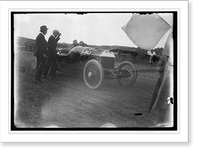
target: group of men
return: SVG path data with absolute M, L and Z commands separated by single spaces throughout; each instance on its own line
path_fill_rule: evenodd
M 156 57 L 156 52 L 154 51 L 147 51 L 147 54 L 149 58 L 149 64 L 153 64 L 153 59 L 155 55 Z
M 45 78 L 49 78 L 53 80 L 57 79 L 56 78 L 56 51 L 57 43 L 60 38 L 61 33 L 57 30 L 53 30 L 53 32 L 51 36 L 49 37 L 48 42 L 46 41 L 45 36 L 47 33 L 48 29 L 46 25 L 44 25 L 40 27 L 40 32 L 36 38 L 36 41 L 34 55 L 37 59 L 37 63 L 35 77 L 35 83 L 39 83 L 43 82 L 42 77 Z

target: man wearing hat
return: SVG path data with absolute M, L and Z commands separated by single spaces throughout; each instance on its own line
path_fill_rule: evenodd
M 45 40 L 45 36 L 47 32 L 48 28 L 47 29 L 46 25 L 44 25 L 40 27 L 40 32 L 36 38 L 36 42 L 35 46 L 34 57 L 35 55 L 37 59 L 37 63 L 35 77 L 35 81 L 36 83 L 40 82 L 44 82 L 41 79 L 42 73 L 44 69 L 46 61 L 47 55 L 47 41 Z
M 48 42 L 48 50 L 47 54 L 48 58 L 48 62 L 45 68 L 43 73 L 43 77 L 46 78 L 47 76 L 47 75 L 52 79 L 56 79 L 56 52 L 57 42 L 59 41 L 61 33 L 57 30 L 53 30 L 53 34 L 49 37 Z

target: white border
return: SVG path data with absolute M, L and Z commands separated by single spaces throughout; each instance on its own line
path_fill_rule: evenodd
M 1 29 L 0 33 L 1 43 L 0 45 L 1 49 L 1 116 L 1 141 L 4 142 L 188 142 L 188 2 L 186 1 L 112 1 L 84 1 L 74 1 L 58 1 L 27 1 L 0 1 L 0 11 Z M 81 11 L 87 10 L 94 11 L 102 10 L 103 7 L 103 11 L 117 10 L 126 11 L 144 11 L 153 9 L 152 11 L 180 10 L 178 14 L 178 36 L 178 63 L 180 67 L 178 73 L 178 90 L 179 88 L 178 97 L 178 125 L 179 131 L 169 132 L 143 131 L 113 132 L 98 132 L 94 131 L 88 132 L 89 131 L 81 132 L 48 132 L 29 132 L 11 133 L 9 128 L 10 120 L 9 106 L 10 102 L 10 35 L 10 18 L 9 11 L 19 10 L 24 11 L 32 11 L 40 9 L 44 11 L 64 11 L 68 10 Z M 66 5 L 66 9 L 62 7 Z

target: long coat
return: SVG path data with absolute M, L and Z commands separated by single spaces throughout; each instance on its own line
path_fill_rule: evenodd
M 36 38 L 35 48 L 34 55 L 34 56 L 39 57 L 41 57 L 42 58 L 44 54 L 47 54 L 47 41 L 45 39 L 44 35 L 41 33 L 40 32 Z
M 51 35 L 48 40 L 48 55 L 47 53 L 48 57 L 48 58 L 53 59 L 51 58 L 55 58 L 56 52 L 57 43 L 60 38 L 57 37 L 56 39 L 55 37 Z

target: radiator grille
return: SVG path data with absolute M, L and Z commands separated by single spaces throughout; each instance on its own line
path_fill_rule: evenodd
M 109 57 L 100 57 L 100 63 L 101 63 L 103 68 L 108 69 L 114 69 L 114 60 L 116 59 Z

